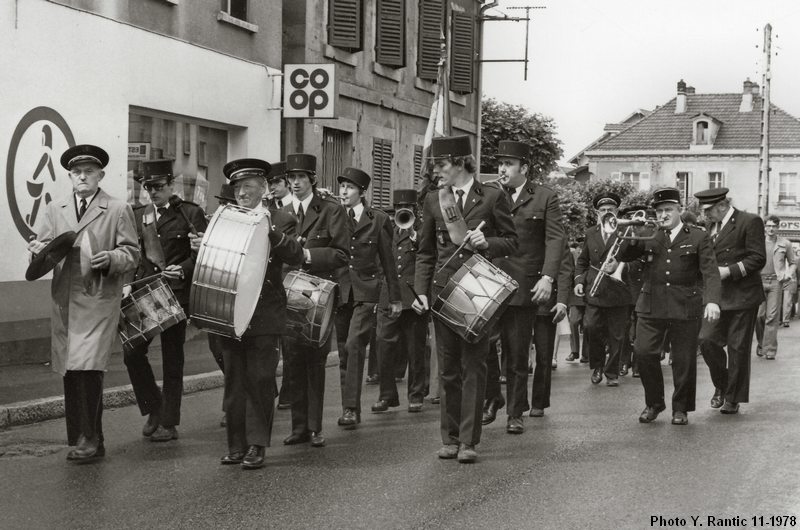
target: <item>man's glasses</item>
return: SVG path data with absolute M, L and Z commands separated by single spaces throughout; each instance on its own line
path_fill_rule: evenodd
M 766 224 L 765 227 L 768 228 L 777 228 L 777 225 L 773 224 Z
M 148 191 L 161 191 L 165 186 L 165 184 L 144 184 L 143 187 Z

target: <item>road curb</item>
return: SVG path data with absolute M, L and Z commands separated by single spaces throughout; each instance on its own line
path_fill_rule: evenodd
M 64 417 L 64 400 L 62 395 L 21 402 L 0 406 L 0 429 L 31 424 Z M 225 385 L 222 372 L 218 371 L 188 376 L 183 377 L 183 395 L 219 388 Z M 136 401 L 131 384 L 104 389 L 103 404 L 106 409 L 118 408 L 135 404 Z M 337 366 L 339 363 L 338 352 L 332 352 L 327 358 L 326 367 Z M 284 362 L 280 361 L 275 375 L 282 376 Z

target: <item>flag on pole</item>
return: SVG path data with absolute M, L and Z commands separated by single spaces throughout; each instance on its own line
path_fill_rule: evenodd
M 448 60 L 449 38 L 442 31 L 441 38 L 441 54 L 438 66 L 437 81 L 435 85 L 434 98 L 423 143 L 423 162 L 420 169 L 420 180 L 425 181 L 424 177 L 431 174 L 430 151 L 433 137 L 447 136 L 451 135 L 451 124 L 449 90 L 449 71 Z M 427 181 L 422 189 L 427 190 L 428 186 Z

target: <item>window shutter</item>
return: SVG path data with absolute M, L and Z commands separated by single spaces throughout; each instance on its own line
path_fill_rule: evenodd
M 421 176 L 423 160 L 423 146 L 415 145 L 414 147 L 413 168 L 414 166 L 413 184 L 413 188 L 419 190 L 421 183 Z
M 384 209 L 391 207 L 391 175 L 392 153 L 392 141 L 375 138 L 373 140 L 373 163 L 372 186 L 372 196 L 371 205 L 374 207 Z
M 474 40 L 475 26 L 473 17 L 469 14 L 459 13 L 453 13 L 452 21 L 450 83 L 450 90 L 459 93 L 471 93 L 473 89 L 474 51 Z
M 428 80 L 437 81 L 438 73 L 438 66 L 441 56 L 441 38 L 443 29 L 444 11 L 444 0 L 419 0 L 419 36 L 417 66 L 417 77 Z
M 621 178 L 621 172 L 612 172 L 611 175 L 611 180 L 615 182 L 620 182 Z
M 650 188 L 650 173 L 646 172 L 641 172 L 639 178 L 639 191 L 648 191 Z
M 362 31 L 362 0 L 329 0 L 328 43 L 332 46 L 353 51 L 361 49 Z
M 376 51 L 376 61 L 381 64 L 396 67 L 405 67 L 405 0 L 378 0 L 377 8 Z

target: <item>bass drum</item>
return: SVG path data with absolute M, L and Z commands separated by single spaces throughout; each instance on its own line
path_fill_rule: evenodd
M 189 304 L 190 319 L 196 326 L 209 332 L 240 339 L 247 329 L 259 299 L 267 268 L 270 249 L 269 239 L 270 219 L 266 211 L 254 211 L 234 205 L 224 205 L 217 210 L 211 220 L 201 243 L 193 276 Z
M 451 278 L 435 300 L 431 309 L 432 313 L 467 342 L 472 343 L 478 342 L 492 327 L 502 314 L 502 312 L 511 296 L 518 288 L 518 283 L 503 271 L 481 256 L 476 254 L 469 258 Z
M 301 344 L 322 347 L 327 341 L 332 329 L 336 290 L 337 284 L 300 271 L 291 271 L 286 276 L 283 281 L 287 297 L 287 336 Z

